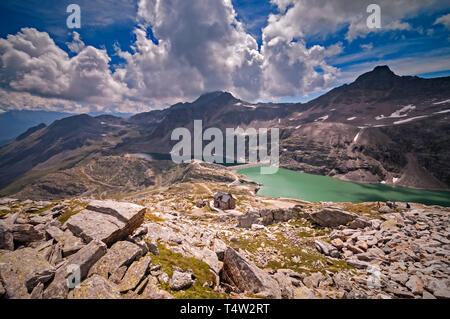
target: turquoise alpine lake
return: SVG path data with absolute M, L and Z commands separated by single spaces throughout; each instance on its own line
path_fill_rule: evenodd
M 450 206 L 450 192 L 421 190 L 383 184 L 366 184 L 343 181 L 332 177 L 322 176 L 303 173 L 286 169 L 280 168 L 276 174 L 268 175 L 264 175 L 260 174 L 260 167 L 256 166 L 238 169 L 237 172 L 256 182 L 264 185 L 258 192 L 258 195 L 267 197 L 278 198 L 280 197 L 301 199 L 312 202 L 349 202 L 353 203 L 383 201 L 389 201 L 416 203 L 420 203 L 430 205 Z

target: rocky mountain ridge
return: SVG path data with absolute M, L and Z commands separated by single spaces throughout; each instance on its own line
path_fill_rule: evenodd
M 359 77 L 354 83 L 337 88 L 306 104 L 261 103 L 253 104 L 242 101 L 225 92 L 216 92 L 204 95 L 192 103 L 179 103 L 167 109 L 138 114 L 128 119 L 123 119 L 112 116 L 91 117 L 87 115 L 80 115 L 57 121 L 47 127 L 37 127 L 0 149 L 1 195 L 11 195 L 34 183 L 43 184 L 54 174 L 71 174 L 69 170 L 79 170 L 94 158 L 113 156 L 124 158 L 134 154 L 162 154 L 167 158 L 175 142 L 170 140 L 171 131 L 178 127 L 185 127 L 192 130 L 194 119 L 203 119 L 203 128 L 216 127 L 220 129 L 241 127 L 280 127 L 280 161 L 282 167 L 311 173 L 331 176 L 351 181 L 371 183 L 384 183 L 409 187 L 442 190 L 449 190 L 448 144 L 449 134 L 448 113 L 450 102 L 450 78 L 423 79 L 415 77 L 399 77 L 384 65 Z

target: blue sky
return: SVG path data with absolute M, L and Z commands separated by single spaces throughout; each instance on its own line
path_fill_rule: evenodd
M 0 51 L 4 75 L 0 77 L 0 110 L 17 109 L 23 107 L 34 109 L 48 108 L 75 112 L 104 110 L 134 112 L 163 107 L 179 101 L 189 100 L 206 91 L 217 89 L 230 91 L 238 97 L 254 102 L 263 101 L 302 102 L 318 96 L 335 86 L 352 81 L 361 74 L 380 64 L 388 64 L 396 74 L 430 77 L 450 75 L 450 5 L 442 1 L 432 1 L 426 6 L 415 0 L 379 1 L 381 7 L 382 28 L 374 32 L 363 28 L 367 16 L 365 0 L 357 7 L 347 0 L 326 1 L 264 0 L 232 0 L 232 8 L 238 14 L 234 18 L 230 7 L 217 0 L 193 0 L 191 8 L 179 0 L 164 1 L 167 7 L 155 8 L 155 0 L 88 1 L 34 0 L 5 0 L 0 3 L 0 38 L 4 39 Z M 27 63 L 23 59 L 19 66 L 6 59 L 11 56 L 24 57 L 19 40 L 41 43 L 41 37 L 47 34 L 56 47 L 43 49 L 35 59 L 42 59 L 42 63 Z M 72 2 L 81 6 L 81 29 L 69 30 L 65 22 L 67 17 L 66 8 Z M 74 31 L 78 32 L 82 45 L 79 51 L 71 51 L 67 45 L 74 39 Z M 26 35 L 22 34 L 21 28 L 32 28 L 36 30 Z M 42 71 L 42 65 L 53 65 L 57 68 Z M 192 43 L 205 46 L 205 55 Z M 52 81 L 63 81 L 55 89 Z M 147 42 L 161 37 L 162 42 Z M 27 73 L 33 74 L 33 78 L 25 78 Z M 15 40 L 8 40 L 8 36 L 16 36 Z M 49 57 L 47 52 L 59 52 Z M 89 81 L 96 81 L 94 85 L 88 86 Z M 45 78 L 49 72 L 54 78 Z M 42 85 L 33 84 L 42 79 Z

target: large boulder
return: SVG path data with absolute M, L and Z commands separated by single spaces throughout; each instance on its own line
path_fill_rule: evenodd
M 318 211 L 310 214 L 310 219 L 321 226 L 326 227 L 336 227 L 340 225 L 345 225 L 350 222 L 358 218 L 358 215 L 343 210 L 338 208 L 326 207 Z
M 244 214 L 238 217 L 238 224 L 237 226 L 241 228 L 250 228 L 254 224 L 261 224 L 262 222 L 261 216 L 260 216 L 259 212 L 255 211 L 249 211 Z
M 275 280 L 268 274 L 259 268 L 253 263 L 242 256 L 232 248 L 228 247 L 224 255 L 224 265 L 221 273 L 222 281 L 236 287 L 241 291 L 245 291 L 250 292 L 264 296 L 268 298 L 277 299 L 281 299 L 281 290 L 276 280 Z
M 35 250 L 31 248 L 26 248 L 13 251 L 0 251 L 0 277 L 2 278 L 8 298 L 13 298 L 17 299 L 28 298 L 33 289 L 40 283 L 45 283 L 52 279 L 55 273 L 55 268 Z
M 144 216 L 146 211 L 145 207 L 130 203 L 123 203 L 110 200 L 104 201 L 96 201 L 89 202 L 89 204 L 86 209 L 80 213 L 71 216 L 66 223 L 67 227 L 77 236 L 88 242 L 94 239 L 101 240 L 109 246 L 115 242 L 124 239 L 140 226 L 144 220 Z
M 131 265 L 132 262 L 143 255 L 143 252 L 141 247 L 133 243 L 126 241 L 121 241 L 114 244 L 100 260 L 91 268 L 89 272 L 89 276 L 96 274 L 108 278 L 111 276 L 123 266 L 127 267 Z

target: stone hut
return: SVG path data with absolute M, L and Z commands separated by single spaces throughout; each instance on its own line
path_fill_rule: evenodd
M 232 194 L 228 193 L 218 192 L 214 197 L 214 207 L 224 210 L 235 209 L 236 207 L 236 200 L 233 196 Z

